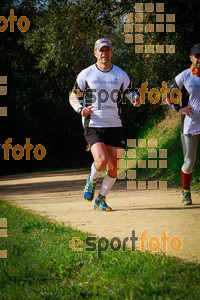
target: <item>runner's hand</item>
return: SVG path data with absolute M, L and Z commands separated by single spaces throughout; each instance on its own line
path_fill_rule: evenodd
M 139 107 L 141 105 L 140 101 L 140 97 L 139 96 L 135 96 L 134 99 L 133 105 L 136 107 Z
M 92 110 L 93 106 L 91 105 L 92 106 L 85 107 L 82 109 L 81 114 L 82 117 L 86 117 L 92 113 L 93 111 Z
M 192 110 L 193 109 L 195 108 L 190 106 L 185 106 L 187 107 L 181 108 L 179 109 L 179 113 L 182 114 L 184 114 L 190 117 L 190 113 L 192 116 L 194 114 Z

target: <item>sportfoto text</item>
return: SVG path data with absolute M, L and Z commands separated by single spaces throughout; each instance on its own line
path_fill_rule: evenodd
M 130 238 L 131 244 L 131 251 L 135 251 L 135 242 L 139 240 L 140 246 L 138 250 L 142 251 L 149 250 L 153 252 L 157 252 L 161 248 L 162 252 L 166 252 L 168 241 L 170 248 L 173 252 L 177 252 L 181 249 L 182 245 L 181 239 L 177 235 L 171 238 L 167 235 L 167 231 L 165 230 L 162 231 L 162 235 L 160 238 L 153 236 L 148 239 L 147 235 L 149 231 L 144 230 L 138 238 L 135 234 L 135 230 L 132 230 L 132 237 L 125 237 L 122 242 L 119 237 L 113 237 L 109 242 L 108 238 L 104 237 L 99 238 L 92 236 L 87 237 L 85 241 L 86 246 L 85 247 L 85 251 L 91 252 L 97 250 L 97 257 L 101 256 L 101 252 L 107 251 L 109 247 L 114 251 L 119 251 L 121 248 L 123 252 L 126 251 L 126 244 Z M 73 238 L 73 241 L 70 241 L 70 247 L 74 251 L 83 251 L 83 248 L 80 248 L 81 245 L 83 245 L 83 241 L 78 238 Z M 145 250 L 145 244 L 148 247 Z
M 26 138 L 26 143 L 23 148 L 22 146 L 18 144 L 13 147 L 12 146 L 12 138 L 8 138 L 2 146 L 2 148 L 4 151 L 4 160 L 9 160 L 10 156 L 9 155 L 11 149 L 12 157 L 16 160 L 21 160 L 24 156 L 24 152 L 26 152 L 26 160 L 30 160 L 31 152 L 31 150 L 33 150 L 33 154 L 36 160 L 42 160 L 46 155 L 46 149 L 43 145 L 39 144 L 34 147 L 31 143 L 30 145 L 30 138 Z
M 139 92 L 141 101 L 141 104 L 145 104 L 145 94 L 148 94 L 148 100 L 153 104 L 157 104 L 160 100 L 161 97 L 160 94 L 162 95 L 162 103 L 166 105 L 167 96 L 168 92 L 170 95 L 170 99 L 172 103 L 177 104 L 181 101 L 182 97 L 182 93 L 181 92 L 178 88 L 173 88 L 170 92 L 170 90 L 171 89 L 167 88 L 167 84 L 164 80 L 162 83 L 162 87 L 159 92 L 158 88 L 153 88 L 148 91 L 148 82 L 144 82 L 139 89 L 134 89 Z M 98 97 L 98 109 L 101 109 L 102 105 L 103 104 L 104 104 L 108 101 L 109 97 L 109 93 L 107 89 L 101 89 L 99 90 L 97 95 L 95 94 L 97 89 L 93 89 L 89 88 L 85 90 L 86 104 L 91 105 L 91 100 L 93 105 L 94 104 Z M 116 103 L 122 101 L 122 105 L 126 103 L 126 98 L 124 94 L 124 93 L 117 89 L 113 89 L 111 93 L 110 94 L 110 98 L 113 103 Z M 69 94 L 70 100 L 74 103 L 80 102 L 83 103 L 83 100 L 79 100 L 75 97 L 83 97 L 83 92 L 79 89 L 73 89 Z M 127 93 L 131 93 L 131 89 L 127 89 Z M 120 100 L 119 98 L 120 95 Z
M 7 30 L 8 26 L 8 22 L 10 22 L 10 32 L 14 32 L 14 24 L 16 20 L 17 22 L 17 26 L 18 28 L 21 32 L 25 32 L 29 29 L 30 25 L 30 21 L 29 20 L 26 16 L 22 16 L 17 20 L 17 16 L 14 15 L 14 11 L 12 8 L 10 11 L 10 15 L 7 20 L 4 16 L 0 16 L 0 24 L 2 23 L 4 24 L 0 25 L 0 32 L 5 32 Z

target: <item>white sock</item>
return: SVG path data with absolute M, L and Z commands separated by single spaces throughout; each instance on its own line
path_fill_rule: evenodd
M 112 177 L 108 175 L 108 174 L 107 172 L 105 176 L 104 176 L 100 192 L 101 195 L 105 197 L 110 190 L 114 184 L 116 180 L 116 177 Z
M 94 161 L 91 167 L 91 180 L 96 181 L 100 175 L 101 175 L 102 171 L 97 170 L 95 166 L 95 165 Z

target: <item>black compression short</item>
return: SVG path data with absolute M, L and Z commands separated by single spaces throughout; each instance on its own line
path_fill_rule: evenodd
M 116 147 L 120 147 L 125 148 L 126 144 L 126 139 L 125 132 L 123 128 L 124 127 L 105 127 L 101 128 L 91 127 L 86 127 L 84 132 L 85 138 L 89 146 L 92 147 L 92 145 L 98 142 L 101 142 L 108 146 Z

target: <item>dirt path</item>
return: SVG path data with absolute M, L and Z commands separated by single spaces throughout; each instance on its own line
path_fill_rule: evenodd
M 148 244 L 150 237 L 158 237 L 161 250 L 162 250 L 162 243 L 160 239 L 165 229 L 170 240 L 167 243 L 167 254 L 191 261 L 200 262 L 200 191 L 193 192 L 192 196 L 193 202 L 193 206 L 183 207 L 180 200 L 180 190 L 176 189 L 158 190 L 127 190 L 125 182 L 119 181 L 108 195 L 107 200 L 108 204 L 113 208 L 113 212 L 98 212 L 93 210 L 93 203 L 88 203 L 83 200 L 82 191 L 88 174 L 83 170 L 72 170 L 68 171 L 62 171 L 39 173 L 6 176 L 0 178 L 0 198 L 24 208 L 29 209 L 42 215 L 48 215 L 51 219 L 64 223 L 82 231 L 88 232 L 96 235 L 100 237 L 104 236 L 110 239 L 116 236 L 122 241 L 125 237 L 129 237 L 129 241 L 127 244 L 131 245 L 130 239 L 133 229 L 138 237 L 147 229 L 147 241 L 144 248 L 148 250 Z M 181 239 L 182 247 L 178 252 L 171 251 L 170 241 L 175 235 Z M 140 248 L 140 242 L 136 242 L 136 248 Z M 97 187 L 97 191 L 100 185 L 101 179 Z

